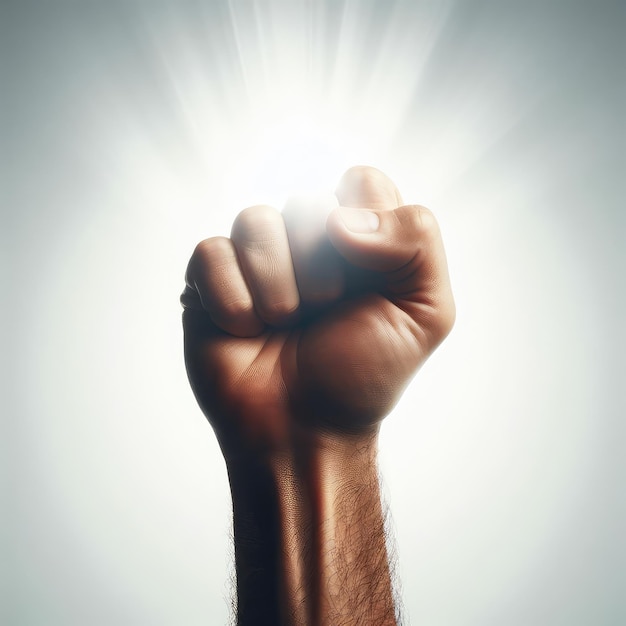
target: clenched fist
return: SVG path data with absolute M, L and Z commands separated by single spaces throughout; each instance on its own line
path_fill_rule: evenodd
M 226 453 L 238 451 L 238 447 L 272 449 L 289 444 L 295 432 L 356 433 L 375 429 L 382 418 L 389 412 L 412 375 L 451 329 L 455 314 L 443 246 L 436 220 L 428 209 L 412 205 L 404 206 L 395 185 L 382 173 L 374 168 L 356 167 L 345 173 L 336 192 L 340 206 L 331 213 L 325 224 L 290 214 L 284 216 L 270 206 L 256 206 L 242 211 L 233 223 L 231 239 L 217 237 L 201 241 L 190 260 L 183 294 L 186 366 L 197 400 L 211 422 Z

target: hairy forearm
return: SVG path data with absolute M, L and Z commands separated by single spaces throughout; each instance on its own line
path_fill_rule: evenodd
M 396 624 L 395 612 L 376 459 L 376 435 L 325 438 L 318 435 L 314 441 L 307 440 L 284 451 L 263 455 L 244 455 L 227 460 L 233 500 L 238 607 L 238 625 L 243 626 L 263 624 L 308 625 L 374 624 L 383 626 Z

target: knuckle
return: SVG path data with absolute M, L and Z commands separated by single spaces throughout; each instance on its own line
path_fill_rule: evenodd
M 199 286 L 203 284 L 209 268 L 215 264 L 220 255 L 219 250 L 225 248 L 224 243 L 217 240 L 226 238 L 213 237 L 201 241 L 196 245 L 188 264 L 185 277 L 185 280 L 188 287 L 195 290 Z
M 408 205 L 400 209 L 398 216 L 402 227 L 408 227 L 412 232 L 417 234 L 422 237 L 427 237 L 432 236 L 438 233 L 439 229 L 437 221 L 433 213 L 428 208 L 418 205 Z
M 213 237 L 199 242 L 194 250 L 193 257 L 197 262 L 211 266 L 218 264 L 223 261 L 232 257 L 232 251 L 229 239 L 225 237 Z
M 225 317 L 238 319 L 249 317 L 254 311 L 254 307 L 251 299 L 247 298 L 237 297 L 231 299 L 225 300 L 221 302 L 222 311 Z
M 245 209 L 238 214 L 233 224 L 231 236 L 240 240 L 255 240 L 262 239 L 269 233 L 274 233 L 277 227 L 284 227 L 281 214 L 274 208 L 267 205 L 257 205 Z
M 259 315 L 265 322 L 271 325 L 278 326 L 284 324 L 297 313 L 299 302 L 295 302 L 288 300 L 275 300 L 277 301 L 266 302 L 261 306 L 259 306 Z

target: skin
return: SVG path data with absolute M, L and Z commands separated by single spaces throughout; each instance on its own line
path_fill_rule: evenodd
M 198 244 L 189 263 L 183 295 L 186 367 L 196 398 L 213 427 L 226 460 L 233 500 L 237 586 L 237 624 L 397 624 L 376 459 L 379 427 L 418 368 L 451 330 L 456 315 L 438 223 L 430 211 L 420 206 L 404 205 L 394 184 L 382 172 L 369 167 L 356 167 L 345 172 L 336 193 L 340 206 L 324 221 L 259 205 L 243 210 L 234 222 L 230 238 L 210 238 Z

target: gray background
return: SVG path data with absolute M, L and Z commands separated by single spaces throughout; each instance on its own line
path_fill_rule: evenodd
M 1 623 L 12 625 L 184 625 L 226 623 L 231 595 L 229 502 L 225 471 L 211 432 L 188 391 L 182 360 L 178 296 L 187 259 L 197 240 L 227 230 L 231 219 L 245 204 L 278 200 L 282 192 L 322 181 L 330 188 L 345 165 L 364 161 L 385 170 L 397 181 L 406 199 L 430 205 L 442 223 L 458 305 L 458 323 L 452 335 L 421 371 L 383 429 L 381 460 L 394 521 L 407 621 L 424 626 L 626 624 L 624 469 L 624 234 L 626 13 L 623 2 L 480 1 L 438 2 L 35 2 L 0 2 L 2 265 L 3 294 L 2 405 Z

